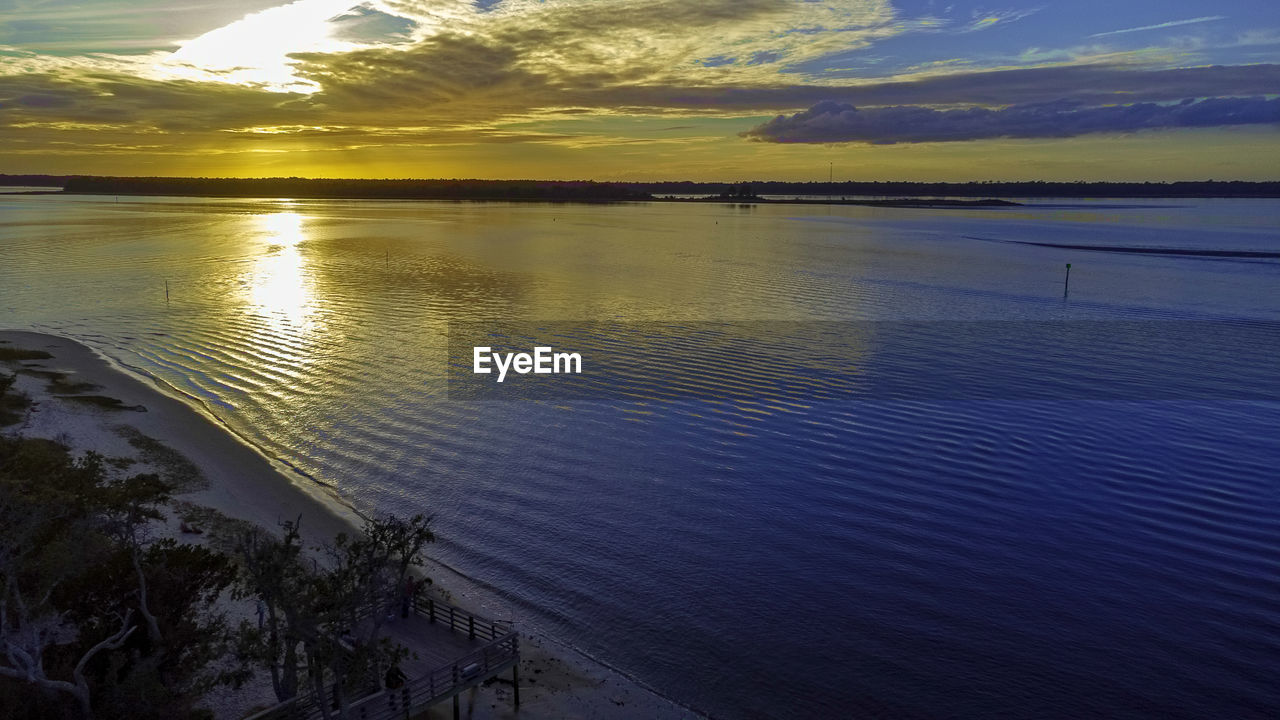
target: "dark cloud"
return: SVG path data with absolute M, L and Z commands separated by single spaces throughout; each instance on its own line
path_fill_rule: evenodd
M 644 85 L 583 90 L 574 100 L 586 106 L 607 104 L 635 108 L 705 109 L 747 112 L 793 110 L 832 100 L 859 106 L 942 105 L 1001 106 L 1070 100 L 1087 105 L 1145 102 L 1175 102 L 1190 97 L 1233 97 L 1275 94 L 1280 87 L 1280 64 L 1256 64 L 1155 70 L 1135 69 L 1107 65 L 1061 66 L 955 73 L 918 79 L 842 86 L 813 84 L 705 87 Z
M 591 108 L 640 113 L 670 111 L 766 113 L 796 110 L 830 99 L 858 106 L 933 105 L 1006 106 L 1069 100 L 1087 105 L 1147 102 L 1175 102 L 1188 97 L 1255 96 L 1275 93 L 1280 86 L 1280 65 L 1265 64 L 1150 70 L 1100 65 L 1047 67 L 958 73 L 911 80 L 849 85 L 768 82 L 696 85 L 683 78 L 667 77 L 659 66 L 641 63 L 621 68 L 593 57 L 595 47 L 561 47 L 561 62 L 541 62 L 542 54 L 562 39 L 540 35 L 551 31 L 524 29 L 487 38 L 440 34 L 407 49 L 383 48 L 345 53 L 296 55 L 302 75 L 323 87 L 316 97 L 329 111 L 411 108 L 436 122 L 463 123 L 546 109 Z
M 1175 104 L 1140 103 L 1090 107 L 1073 100 L 1017 105 L 999 109 L 976 108 L 945 110 L 914 106 L 898 106 L 861 109 L 846 103 L 826 100 L 803 112 L 778 117 L 741 134 L 758 141 L 785 143 L 820 143 L 865 142 L 880 144 L 961 141 L 992 138 L 1057 138 L 1104 132 L 1128 132 L 1150 129 L 1229 126 L 1234 125 L 1280 123 L 1280 98 L 1229 98 L 1187 99 Z
M 0 126 L 31 122 L 51 122 L 126 125 L 170 131 L 197 131 L 291 122 L 302 123 L 307 117 L 306 98 L 298 95 L 266 92 L 258 89 L 221 83 L 152 80 L 115 73 L 93 73 L 72 77 L 50 73 L 29 73 L 18 75 L 0 75 Z
M 459 104 L 492 104 L 500 110 L 517 111 L 528 109 L 527 100 L 546 84 L 545 79 L 517 66 L 520 55 L 518 49 L 472 37 L 442 33 L 419 43 L 411 50 L 371 49 L 335 54 L 295 54 L 300 74 L 324 88 L 315 100 L 332 109 L 373 107 L 385 110 L 413 109 L 425 116 L 436 114 L 456 116 L 459 122 L 473 121 Z
M 30 108 L 63 108 L 71 106 L 73 102 L 70 98 L 60 95 L 41 93 L 35 93 L 20 96 L 15 99 L 14 103 L 19 106 Z

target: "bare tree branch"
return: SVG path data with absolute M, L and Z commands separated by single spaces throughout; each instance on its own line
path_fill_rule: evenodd
M 93 657 L 100 651 L 117 649 L 123 644 L 136 628 L 129 623 L 132 613 L 131 609 L 123 614 L 120 631 L 96 644 L 85 653 L 78 662 L 73 671 L 73 675 L 78 685 L 82 685 L 85 689 L 87 695 L 87 682 L 84 677 L 84 668 Z

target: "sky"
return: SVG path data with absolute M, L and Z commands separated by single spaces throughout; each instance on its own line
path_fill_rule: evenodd
M 1061 180 L 1280 180 L 1280 1 L 1119 0 L 938 2 L 933 0 L 412 0 L 99 0 L 0 0 L 0 173 L 147 175 L 646 180 Z

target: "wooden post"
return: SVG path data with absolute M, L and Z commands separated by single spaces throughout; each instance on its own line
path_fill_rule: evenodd
M 459 671 L 457 665 L 454 663 L 452 670 L 453 685 L 455 692 L 453 696 L 453 720 L 459 720 L 460 715 L 459 700 L 459 693 L 457 691 L 457 686 L 459 682 Z
M 519 667 L 519 660 L 517 656 L 517 660 L 513 667 L 513 676 L 514 706 L 518 709 L 520 705 Z
M 169 284 L 169 283 L 166 279 L 165 284 L 166 298 L 166 302 L 169 302 L 170 297 Z
M 434 601 L 431 597 L 427 599 L 428 606 L 429 622 L 434 624 L 435 620 L 435 610 Z
M 1066 267 L 1066 276 L 1064 282 L 1064 297 L 1066 297 L 1068 293 L 1069 287 L 1069 279 L 1071 264 L 1067 262 Z
M 475 620 L 474 616 L 469 616 L 469 639 L 475 639 Z

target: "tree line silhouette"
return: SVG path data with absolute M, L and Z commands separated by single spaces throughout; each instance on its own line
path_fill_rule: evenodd
M 621 182 L 526 180 L 437 179 L 332 179 L 291 177 L 269 178 L 208 178 L 27 175 L 0 175 L 0 186 L 29 186 L 62 187 L 65 192 L 93 194 L 321 198 L 502 200 L 587 202 L 661 199 L 665 196 L 695 195 L 726 196 L 745 186 L 756 196 L 991 197 L 1160 198 L 1280 198 L 1280 181 L 1085 182 L 1016 181 L 958 182 L 796 182 L 760 180 L 728 182 L 667 181 L 659 182 Z

